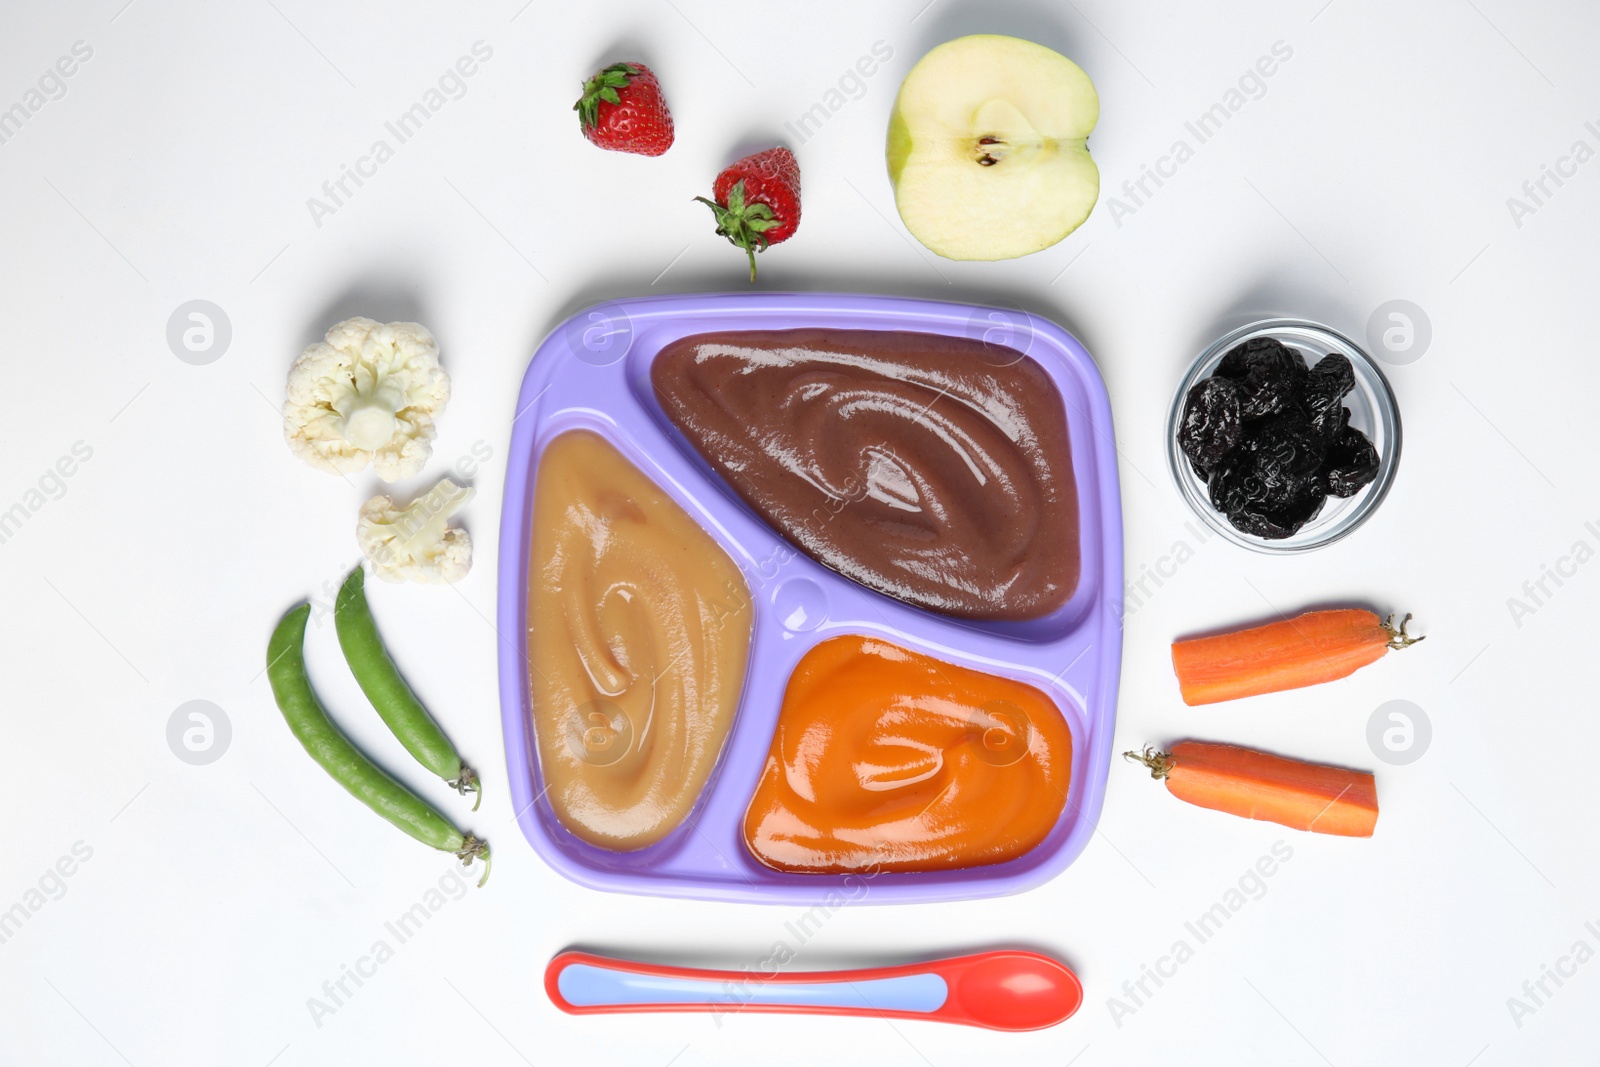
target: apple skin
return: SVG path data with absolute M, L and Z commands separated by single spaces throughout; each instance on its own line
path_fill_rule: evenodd
M 1083 223 L 1099 198 L 1099 174 L 1085 143 L 1099 116 L 1099 98 L 1089 77 L 1068 58 L 1033 42 L 1000 35 L 974 35 L 945 42 L 922 57 L 903 82 L 891 113 L 886 143 L 886 161 L 901 218 L 913 235 L 934 253 L 954 260 L 998 260 L 1025 256 L 1056 244 Z
M 886 155 L 891 185 L 897 187 L 906 162 L 912 151 L 913 139 L 909 128 L 899 109 L 898 102 L 891 113 L 888 131 Z

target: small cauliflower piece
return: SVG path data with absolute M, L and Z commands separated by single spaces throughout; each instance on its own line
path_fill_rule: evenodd
M 360 509 L 356 536 L 364 556 L 372 562 L 375 576 L 389 582 L 455 583 L 465 576 L 470 568 L 472 551 L 471 538 L 465 529 L 448 527 L 449 519 L 473 497 L 475 491 L 445 478 L 409 505 L 400 508 L 386 495 L 373 496 Z
M 417 475 L 431 455 L 437 415 L 441 414 L 450 396 L 450 379 L 439 363 L 437 342 L 429 331 L 419 324 L 403 322 L 384 324 L 358 316 L 329 328 L 323 341 L 308 346 L 291 366 L 283 411 L 285 436 L 293 452 L 312 466 L 335 473 L 355 473 L 374 463 L 378 477 L 389 482 Z

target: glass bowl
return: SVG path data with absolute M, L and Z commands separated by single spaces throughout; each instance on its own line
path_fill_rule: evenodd
M 1378 366 L 1357 344 L 1329 327 L 1305 320 L 1269 319 L 1237 328 L 1214 342 L 1195 360 L 1177 388 L 1167 422 L 1168 467 L 1181 496 L 1204 523 L 1233 543 L 1264 553 L 1299 553 L 1323 547 L 1349 534 L 1377 508 L 1393 480 L 1401 445 L 1400 419 L 1393 393 Z M 1349 424 L 1369 437 L 1381 460 L 1375 479 L 1349 499 L 1329 496 L 1317 516 L 1287 539 L 1273 540 L 1241 532 L 1210 504 L 1206 482 L 1196 473 L 1177 442 L 1186 397 L 1193 386 L 1210 376 L 1228 351 L 1247 340 L 1263 336 L 1275 339 L 1303 358 L 1309 367 L 1328 354 L 1343 354 L 1353 367 L 1355 386 L 1342 402 L 1350 412 Z

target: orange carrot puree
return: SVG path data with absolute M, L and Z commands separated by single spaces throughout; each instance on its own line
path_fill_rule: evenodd
M 853 635 L 825 640 L 803 657 L 790 679 L 767 761 L 745 818 L 744 836 L 751 853 L 766 866 L 788 872 L 835 873 L 864 870 L 929 871 L 1000 863 L 1028 853 L 1050 833 L 1065 806 L 1071 772 L 1072 740 L 1066 721 L 1050 697 L 1034 686 L 950 664 L 877 638 Z

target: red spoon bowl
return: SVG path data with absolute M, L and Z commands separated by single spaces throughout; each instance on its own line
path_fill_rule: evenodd
M 947 1020 L 1000 1030 L 1025 1031 L 1046 1028 L 1064 1021 L 1078 1010 L 1083 998 L 1082 985 L 1073 971 L 1054 959 L 1037 953 L 1021 951 L 997 951 L 944 960 L 938 972 L 944 975 L 951 988 L 950 1001 L 945 1010 Z

